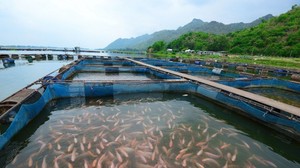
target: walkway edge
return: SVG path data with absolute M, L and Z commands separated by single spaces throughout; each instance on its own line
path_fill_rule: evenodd
M 185 79 L 194 81 L 195 82 L 205 84 L 212 87 L 240 96 L 251 100 L 280 110 L 291 114 L 300 117 L 300 108 L 280 102 L 269 98 L 258 95 L 239 89 L 228 86 L 214 82 L 198 77 L 197 77 L 190 75 L 177 72 L 159 67 L 151 65 L 138 61 L 128 58 L 124 58 L 127 60 L 146 67 L 159 71 L 167 73 L 181 77 Z

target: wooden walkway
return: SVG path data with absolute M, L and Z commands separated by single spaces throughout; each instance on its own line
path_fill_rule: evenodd
M 207 85 L 213 87 L 217 89 L 221 89 L 219 90 L 225 92 L 235 95 L 231 97 L 240 97 L 247 100 L 247 99 L 253 102 L 256 102 L 270 107 L 270 111 L 275 108 L 285 112 L 287 112 L 293 115 L 300 117 L 300 108 L 283 103 L 278 101 L 245 91 L 235 88 L 221 84 L 201 78 L 186 74 L 181 73 L 155 66 L 147 64 L 142 62 L 127 58 L 125 58 L 126 60 L 131 61 L 139 65 L 141 65 L 149 68 L 155 70 L 170 74 L 195 82 Z

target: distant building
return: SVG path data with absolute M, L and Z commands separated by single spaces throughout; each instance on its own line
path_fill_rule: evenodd
M 197 54 L 200 55 L 215 55 L 224 56 L 225 55 L 226 57 L 227 53 L 226 51 L 216 51 L 218 52 L 214 51 L 198 51 Z
M 196 51 L 189 49 L 185 50 L 185 53 L 194 53 Z
M 212 51 L 198 51 L 197 54 L 202 55 L 213 55 L 215 53 Z
M 173 49 L 167 49 L 167 52 L 173 52 Z

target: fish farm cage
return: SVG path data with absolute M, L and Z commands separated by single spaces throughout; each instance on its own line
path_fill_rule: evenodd
M 237 147 L 225 152 L 229 147 L 228 143 L 218 141 L 219 149 L 207 147 L 210 141 L 214 141 L 215 137 L 226 134 L 227 139 L 236 135 L 231 128 L 219 128 L 209 133 L 208 122 L 223 123 L 214 121 L 209 117 L 201 116 L 202 121 L 190 126 L 184 125 L 180 119 L 180 115 L 199 115 L 190 113 L 193 109 L 185 110 L 178 99 L 192 96 L 195 102 L 198 96 L 205 101 L 220 105 L 226 109 L 232 109 L 241 116 L 246 116 L 254 121 L 296 141 L 299 141 L 300 133 L 300 108 L 293 105 L 299 103 L 300 83 L 273 78 L 255 77 L 239 73 L 229 72 L 219 68 L 208 68 L 200 65 L 200 63 L 191 64 L 148 58 L 136 58 L 108 57 L 94 58 L 87 57 L 75 61 L 53 72 L 22 89 L 0 103 L 0 117 L 1 125 L 0 148 L 5 149 L 10 141 L 32 122 L 45 113 L 50 113 L 46 109 L 66 110 L 61 113 L 61 117 L 69 117 L 68 120 L 57 119 L 54 123 L 50 123 L 47 127 L 52 135 L 53 144 L 41 140 L 41 135 L 33 141 L 38 145 L 33 147 L 36 151 L 24 160 L 11 159 L 10 167 L 19 162 L 25 161 L 28 167 L 34 167 L 33 158 L 47 149 L 52 150 L 58 155 L 45 154 L 43 158 L 36 159 L 35 165 L 44 165 L 51 162 L 54 166 L 61 164 L 67 166 L 72 163 L 78 166 L 97 167 L 112 165 L 128 167 L 141 167 L 146 165 L 155 167 L 199 167 L 203 166 L 214 167 L 227 166 L 235 162 L 238 154 Z M 296 94 L 295 103 L 284 103 L 246 91 L 250 88 L 274 88 L 288 91 Z M 271 162 L 252 155 L 240 161 L 250 165 L 255 161 L 259 165 L 273 167 L 277 166 Z M 170 104 L 164 101 L 157 103 L 154 100 L 175 96 L 176 103 Z M 241 144 L 243 150 L 250 149 L 249 144 L 242 139 L 236 144 Z M 80 113 L 72 108 L 78 107 L 85 109 Z M 84 126 L 92 123 L 97 118 L 95 125 L 88 128 Z M 160 112 L 157 116 L 152 115 L 153 110 Z M 94 108 L 87 107 L 83 103 L 92 104 Z M 118 107 L 113 108 L 113 103 L 118 103 Z M 86 129 L 80 129 L 76 123 L 80 125 Z M 83 159 L 86 155 L 93 159 Z M 155 96 L 147 98 L 148 93 Z M 63 104 L 63 108 L 58 108 L 59 104 Z M 60 130 L 69 130 L 66 134 Z M 99 147 L 93 147 L 93 141 Z M 124 133 L 132 128 L 130 133 Z M 197 161 L 202 155 L 206 156 Z M 97 135 L 88 137 L 92 133 Z M 171 122 L 177 120 L 178 124 Z M 176 107 L 175 111 L 169 110 Z M 124 115 L 122 110 L 127 111 Z M 108 105 L 102 107 L 103 103 Z M 45 139 L 49 138 L 47 133 Z M 68 157 L 61 160 L 61 157 Z M 157 125 L 152 124 L 156 121 Z M 173 129 L 173 132 L 167 129 Z M 69 139 L 64 141 L 65 137 Z

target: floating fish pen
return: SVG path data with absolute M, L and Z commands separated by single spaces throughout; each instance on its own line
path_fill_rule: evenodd
M 247 76 L 231 73 L 221 72 L 216 74 L 210 69 L 200 66 L 153 59 L 138 58 L 134 59 L 113 57 L 115 58 L 84 58 L 70 64 L 34 83 L 40 87 L 34 90 L 36 94 L 28 98 L 31 102 L 20 101 L 18 106 L 13 106 L 1 115 L 1 121 L 9 126 L 1 131 L 0 142 L 0 162 L 7 167 L 233 167 L 299 167 L 299 145 L 298 141 L 300 129 L 299 116 L 299 108 L 237 89 L 253 85 L 269 86 L 281 84 L 294 91 L 299 91 L 299 84 L 287 81 L 263 79 L 251 79 Z M 214 82 L 198 77 L 193 76 L 194 73 L 199 73 L 231 77 Z M 258 82 L 264 80 L 263 84 Z
M 212 67 L 221 68 L 225 69 L 229 71 L 239 71 L 240 73 L 244 73 L 252 75 L 275 77 L 278 78 L 287 79 L 299 82 L 300 80 L 300 71 L 296 69 L 290 69 L 271 67 L 265 66 L 252 64 L 236 63 L 221 62 L 217 62 L 210 60 L 195 60 L 190 62 L 194 63 L 192 64 L 208 67 Z
M 291 81 L 287 81 L 274 78 L 269 78 L 271 79 L 262 78 L 264 79 L 253 79 L 235 80 L 219 81 L 218 83 L 241 89 L 249 92 L 257 94 L 274 99 L 275 100 L 298 107 L 300 107 L 300 84 L 299 82 Z

